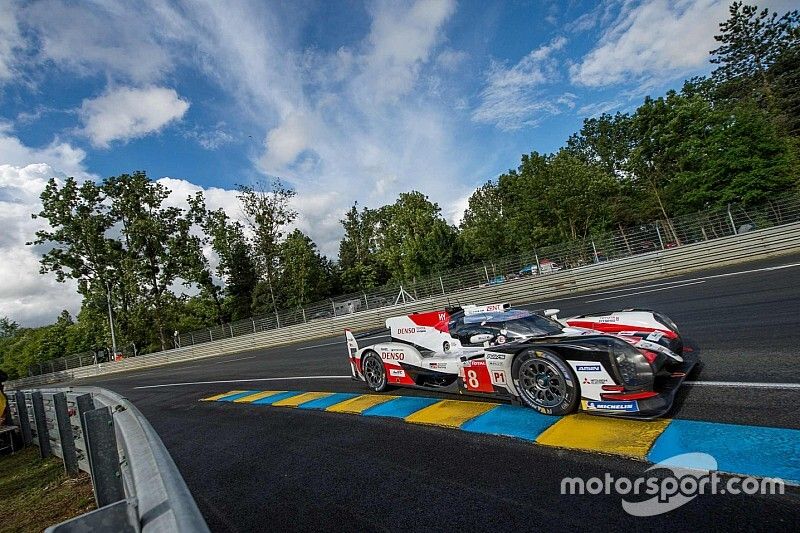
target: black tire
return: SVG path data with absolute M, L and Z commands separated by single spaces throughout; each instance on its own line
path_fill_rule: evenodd
M 552 351 L 544 349 L 530 349 L 521 353 L 516 357 L 512 366 L 512 372 L 514 384 L 522 404 L 537 410 L 543 414 L 561 416 L 568 414 L 576 410 L 580 400 L 580 387 L 574 372 L 565 361 Z
M 385 368 L 381 359 L 376 352 L 370 351 L 362 355 L 361 364 L 363 374 L 368 387 L 375 392 L 383 392 L 387 387 L 387 377 Z

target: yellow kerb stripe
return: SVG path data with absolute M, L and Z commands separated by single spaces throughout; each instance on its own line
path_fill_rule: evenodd
M 564 417 L 541 434 L 535 441 L 539 444 L 595 452 L 608 453 L 641 459 L 645 459 L 648 452 L 654 442 L 670 423 L 669 419 L 660 419 L 652 421 L 646 421 L 606 418 L 580 413 L 575 415 Z
M 257 393 L 256 393 L 239 398 L 233 401 L 236 403 L 248 403 L 253 402 L 260 399 L 271 396 L 281 393 L 286 391 L 262 391 Z
M 246 392 L 247 391 L 239 390 L 232 390 L 234 391 L 230 391 L 220 394 L 214 395 L 214 396 L 202 399 L 201 401 L 215 401 L 227 396 L 244 392 Z
M 499 405 L 494 403 L 464 401 L 456 400 L 442 400 L 410 415 L 405 418 L 406 422 L 459 428 L 465 422 L 490 410 Z
M 335 404 L 327 408 L 326 411 L 344 413 L 359 414 L 369 408 L 396 398 L 399 396 L 387 395 L 361 395 Z
M 322 392 L 307 392 L 301 394 L 283 399 L 273 403 L 272 406 L 296 407 L 301 404 L 317 399 L 326 397 L 331 395 L 334 393 Z

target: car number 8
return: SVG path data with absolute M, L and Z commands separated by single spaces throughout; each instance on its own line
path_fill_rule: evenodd
M 467 376 L 468 386 L 471 388 L 479 388 L 480 384 L 477 376 L 477 372 L 473 370 L 467 370 Z

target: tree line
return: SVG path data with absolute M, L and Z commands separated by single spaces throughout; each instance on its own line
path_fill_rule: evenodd
M 400 194 L 394 203 L 373 209 L 355 204 L 343 215 L 338 261 L 322 256 L 311 238 L 293 227 L 297 214 L 291 206 L 295 192 L 280 182 L 237 187 L 245 223 L 237 221 L 222 210 L 209 210 L 201 193 L 187 199 L 186 209 L 168 204 L 169 190 L 140 172 L 105 178 L 101 183 L 51 180 L 41 195 L 42 211 L 34 215 L 49 223 L 29 244 L 48 250 L 41 257 L 41 273 L 54 273 L 59 281 L 74 280 L 84 303 L 75 318 L 64 310 L 54 325 L 22 329 L 10 318 L 0 319 L 0 366 L 12 376 L 26 375 L 28 365 L 109 345 L 108 307 L 112 310 L 120 350 L 146 352 L 170 347 L 173 330 L 187 331 L 300 306 L 332 296 L 425 277 L 468 262 L 508 255 L 660 218 L 669 229 L 669 218 L 731 203 L 756 204 L 798 188 L 800 145 L 800 16 L 797 10 L 781 15 L 737 2 L 730 6 L 730 17 L 720 25 L 719 47 L 711 52 L 712 75 L 688 79 L 681 89 L 656 98 L 647 97 L 635 111 L 589 117 L 555 154 L 526 153 L 518 166 L 476 188 L 459 227 L 447 223 L 439 206 L 417 190 Z

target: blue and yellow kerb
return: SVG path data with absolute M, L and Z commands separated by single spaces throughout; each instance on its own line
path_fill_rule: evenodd
M 424 397 L 322 392 L 235 390 L 202 399 L 206 401 L 242 403 L 401 419 L 408 423 L 439 426 L 471 432 L 520 438 L 540 445 L 616 455 L 657 463 L 679 455 L 695 452 L 706 452 L 717 460 L 719 471 L 738 475 L 780 478 L 791 484 L 800 484 L 800 430 L 728 424 L 714 422 L 676 419 L 659 419 L 651 421 L 628 420 L 594 416 L 580 413 L 563 417 L 546 416 L 527 408 L 498 403 L 441 399 Z M 677 464 L 672 466 L 704 468 L 703 465 Z

